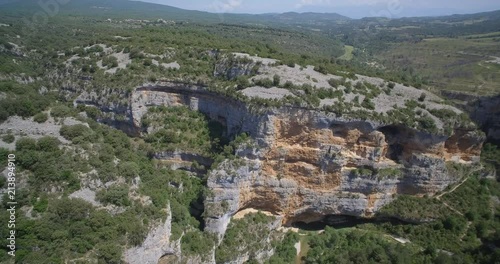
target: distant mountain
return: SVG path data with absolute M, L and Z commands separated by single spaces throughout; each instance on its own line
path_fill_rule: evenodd
M 165 5 L 137 1 L 121 0 L 72 0 L 65 4 L 59 6 L 61 14 L 81 15 L 117 19 L 129 18 L 140 19 L 160 19 L 201 23 L 224 23 L 248 25 L 255 25 L 285 27 L 299 27 L 312 30 L 329 30 L 333 24 L 344 24 L 348 22 L 356 24 L 372 21 L 380 21 L 381 18 L 372 18 L 354 19 L 335 13 L 321 13 L 307 12 L 303 13 L 291 12 L 277 14 L 273 13 L 265 14 L 232 14 L 228 13 L 220 14 L 198 11 L 187 10 Z M 382 19 L 382 21 L 390 21 L 396 23 L 428 23 L 432 21 L 436 21 L 454 23 L 469 23 L 473 20 L 490 21 L 495 24 L 500 18 L 500 11 L 494 11 L 465 15 L 458 15 L 435 17 L 414 17 L 395 19 Z M 35 0 L 0 0 L 1 7 L 0 12 L 5 12 L 9 15 L 16 11 L 25 15 L 27 11 L 33 13 L 43 10 Z M 45 4 L 46 1 L 39 1 Z
M 158 4 L 137 1 L 121 0 L 72 0 L 65 4 L 59 4 L 60 13 L 69 13 L 73 15 L 84 15 L 99 16 L 113 18 L 127 18 L 156 19 L 160 18 L 168 20 L 177 20 L 203 22 L 219 22 L 220 20 L 217 14 L 199 11 L 186 10 L 170 6 Z M 39 11 L 43 11 L 43 8 L 39 6 L 38 1 L 28 0 L 0 0 L 0 3 L 7 1 L 2 7 L 2 11 L 14 10 L 15 11 L 29 11 L 34 12 Z M 47 1 L 40 1 L 44 3 Z
M 304 21 L 331 21 L 346 20 L 350 20 L 350 18 L 336 13 L 318 13 L 308 12 L 304 13 L 290 12 L 286 12 L 288 13 L 279 14 L 275 15 L 275 18 L 282 20 Z
M 395 20 L 410 21 L 421 22 L 434 21 L 438 20 L 444 22 L 460 22 L 474 20 L 496 20 L 500 19 L 500 9 L 495 11 L 483 12 L 478 13 L 466 14 L 457 14 L 442 16 L 429 16 L 407 17 L 403 17 Z
M 280 14 L 261 14 L 257 15 L 249 14 L 218 14 L 200 11 L 187 10 L 165 5 L 138 1 L 120 0 L 73 0 L 59 6 L 62 12 L 70 12 L 73 14 L 81 14 L 99 16 L 122 17 L 127 16 L 135 18 L 161 18 L 165 19 L 203 22 L 258 23 L 292 23 L 296 24 L 316 22 L 320 21 L 327 22 L 342 20 L 349 20 L 350 18 L 334 13 L 299 13 L 291 12 Z M 31 11 L 42 10 L 37 1 L 29 0 L 0 0 L 0 4 L 3 4 L 2 9 L 7 10 Z

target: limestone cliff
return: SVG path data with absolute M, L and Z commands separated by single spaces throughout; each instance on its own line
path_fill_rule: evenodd
M 165 83 L 138 88 L 132 95 L 131 112 L 134 124 L 139 127 L 148 106 L 161 105 L 169 106 L 184 105 L 204 113 L 225 125 L 229 136 L 245 132 L 253 139 L 240 147 L 236 154 L 239 159 L 225 162 L 210 173 L 207 184 L 212 194 L 205 200 L 205 217 L 207 230 L 223 234 L 232 216 L 239 211 L 248 208 L 264 210 L 283 217 L 283 224 L 288 225 L 298 222 L 309 222 L 321 220 L 327 215 L 347 215 L 363 217 L 371 217 L 384 205 L 390 202 L 396 194 L 431 195 L 458 181 L 458 177 L 449 174 L 446 166 L 447 162 L 473 163 L 478 161 L 484 136 L 474 130 L 456 129 L 452 136 L 435 135 L 396 125 L 380 123 L 376 121 L 348 119 L 318 110 L 292 107 L 271 108 L 257 111 L 237 100 L 227 98 L 199 87 L 175 83 Z
M 168 216 L 165 222 L 154 227 L 149 233 L 142 245 L 128 249 L 124 254 L 124 257 L 127 263 L 132 264 L 156 264 L 161 257 L 168 256 L 172 256 L 179 251 L 175 249 L 175 241 L 170 241 L 171 231 L 171 215 L 170 206 L 167 209 Z

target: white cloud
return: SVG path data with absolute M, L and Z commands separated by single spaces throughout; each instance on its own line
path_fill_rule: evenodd
M 243 1 L 244 0 L 227 0 L 223 1 L 215 1 L 210 5 L 210 9 L 216 12 L 217 13 L 221 13 L 230 12 L 236 9 L 242 5 Z

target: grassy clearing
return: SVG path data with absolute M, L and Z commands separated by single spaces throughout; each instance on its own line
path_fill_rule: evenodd
M 400 44 L 377 56 L 384 64 L 390 67 L 405 69 L 410 72 L 418 72 L 421 76 L 429 78 L 430 86 L 438 90 L 453 90 L 474 93 L 482 95 L 490 95 L 500 93 L 500 65 L 486 62 L 492 60 L 491 56 L 500 56 L 500 51 L 498 48 L 498 41 L 491 38 L 472 39 L 458 38 L 433 38 L 431 39 L 426 39 L 416 44 L 406 43 Z
M 295 264 L 300 264 L 302 263 L 302 259 L 308 255 L 306 254 L 310 251 L 309 240 L 313 237 L 304 235 L 300 237 L 300 252 L 297 256 L 295 262 Z
M 479 34 L 469 35 L 462 38 L 469 39 L 474 39 L 487 38 L 500 37 L 500 32 L 490 32 L 492 33 Z
M 349 61 L 353 59 L 353 54 L 354 48 L 353 46 L 345 45 L 344 50 L 345 48 L 345 53 L 338 59 L 345 60 Z

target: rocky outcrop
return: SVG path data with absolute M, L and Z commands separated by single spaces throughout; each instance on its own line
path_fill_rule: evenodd
M 338 214 L 365 217 L 370 217 L 384 205 L 390 202 L 396 194 L 422 195 L 432 195 L 458 180 L 456 176 L 449 174 L 446 168 L 447 161 L 475 162 L 483 139 L 480 137 L 463 139 L 431 135 L 394 126 L 374 126 L 366 122 L 352 121 L 340 121 L 335 117 L 297 110 L 272 116 L 267 124 L 268 145 L 264 148 L 242 149 L 238 154 L 242 159 L 226 163 L 210 174 L 208 185 L 215 195 L 206 200 L 207 229 L 223 234 L 229 216 L 244 208 L 249 207 L 268 211 L 284 216 L 283 224 L 288 225 L 298 222 L 310 222 L 321 221 L 325 216 Z
M 224 233 L 232 215 L 243 209 L 250 208 L 264 210 L 283 217 L 283 224 L 288 225 L 298 222 L 310 222 L 322 220 L 326 215 L 346 215 L 369 218 L 398 194 L 421 195 L 431 195 L 458 181 L 457 176 L 449 173 L 446 166 L 447 162 L 473 163 L 479 160 L 480 151 L 484 137 L 472 130 L 456 130 L 452 137 L 435 135 L 391 124 L 342 118 L 334 114 L 312 109 L 285 107 L 257 111 L 241 102 L 207 91 L 204 87 L 173 83 L 138 88 L 132 96 L 131 109 L 134 124 L 139 127 L 148 106 L 163 105 L 168 106 L 185 105 L 202 112 L 226 126 L 228 136 L 244 132 L 248 133 L 253 140 L 241 146 L 236 155 L 239 159 L 224 162 L 208 176 L 208 186 L 212 194 L 205 200 L 205 211 L 206 229 L 220 234 Z
M 135 128 L 140 130 L 141 126 L 142 117 L 148 112 L 148 108 L 152 106 L 188 106 L 192 110 L 201 112 L 205 114 L 210 118 L 217 121 L 227 127 L 227 135 L 233 135 L 243 132 L 248 132 L 252 134 L 258 134 L 259 132 L 254 124 L 259 124 L 261 119 L 265 117 L 250 113 L 246 105 L 239 101 L 222 96 L 213 92 L 208 91 L 206 87 L 175 82 L 164 82 L 164 83 L 139 87 L 131 96 L 130 112 Z
M 101 114 L 95 117 L 98 122 L 105 124 L 120 130 L 131 136 L 140 136 L 140 131 L 138 127 L 134 126 L 132 118 L 131 118 L 129 101 L 130 93 L 125 91 L 118 91 L 110 89 L 106 89 L 97 94 L 95 91 L 91 92 L 84 91 L 80 93 L 78 89 L 74 89 L 70 86 L 63 88 L 61 93 L 66 97 L 71 97 L 75 94 L 79 94 L 73 103 L 75 107 L 78 105 L 83 105 L 97 108 Z M 111 99 L 110 94 L 114 95 L 119 99 L 113 100 Z
M 212 165 L 215 160 L 203 156 L 198 154 L 178 151 L 172 152 L 166 152 L 154 153 L 153 158 L 160 161 L 165 165 L 169 165 L 172 170 L 182 170 L 194 173 L 200 177 L 205 176 L 207 171 Z
M 172 244 L 170 240 L 171 232 L 171 220 L 172 220 L 170 208 L 169 206 L 167 210 L 168 215 L 165 223 L 158 225 L 151 229 L 141 246 L 131 248 L 127 250 L 124 254 L 125 262 L 131 264 L 157 264 L 160 258 L 167 256 L 174 256 L 176 252 L 180 252 L 176 249 L 175 240 Z
M 260 68 L 268 68 L 268 66 L 275 64 L 278 60 L 271 59 L 267 59 L 249 55 L 241 53 L 234 53 L 221 55 L 217 53 L 215 57 L 217 58 L 217 62 L 215 63 L 213 75 L 215 77 L 222 77 L 228 80 L 233 80 L 240 76 L 247 76 L 257 74 L 260 70 Z

